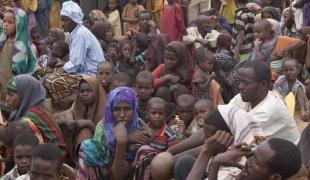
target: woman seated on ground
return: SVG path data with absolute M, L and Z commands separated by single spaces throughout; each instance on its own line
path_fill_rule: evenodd
M 80 149 L 79 156 L 76 179 L 90 179 L 88 178 L 97 179 L 110 179 L 112 175 L 113 179 L 124 179 L 129 176 L 130 168 L 130 163 L 134 160 L 136 152 L 141 144 L 147 144 L 148 138 L 141 129 L 143 121 L 138 119 L 137 102 L 136 93 L 131 88 L 123 87 L 118 87 L 110 92 L 104 112 L 104 118 L 97 125 L 93 139 L 82 142 Z
M 262 129 L 259 126 L 246 112 L 233 106 L 229 105 L 219 105 L 217 110 L 210 113 L 205 117 L 204 121 L 204 127 L 196 133 L 191 136 L 185 141 L 174 146 L 168 150 L 169 153 L 164 153 L 157 155 L 154 159 L 151 164 L 151 173 L 152 179 L 170 179 L 170 177 L 174 167 L 175 171 L 174 176 L 177 179 L 186 179 L 191 167 L 201 151 L 205 140 L 215 134 L 218 130 L 230 133 L 234 138 L 234 143 L 241 143 L 253 144 L 258 143 L 265 140 Z M 228 177 L 234 176 L 229 172 L 233 172 L 231 170 L 227 170 L 220 175 Z M 188 168 L 184 168 L 185 163 Z
M 68 110 L 54 115 L 60 121 L 58 121 L 67 145 L 68 150 L 70 154 L 74 161 L 76 160 L 78 147 L 83 140 L 89 139 L 93 137 L 93 133 L 95 129 L 95 126 L 102 118 L 106 101 L 106 94 L 99 83 L 95 77 L 85 77 L 80 80 L 77 95 L 74 102 L 72 107 Z
M 8 123 L 15 121 L 19 121 L 24 123 L 28 125 L 39 139 L 41 143 L 53 143 L 57 144 L 62 151 L 66 153 L 66 147 L 62 135 L 58 126 L 53 120 L 51 115 L 44 106 L 44 101 L 46 96 L 46 92 L 44 88 L 40 82 L 31 76 L 25 74 L 16 76 L 8 82 L 7 88 L 8 94 L 7 92 L 6 100 L 11 110 L 10 115 L 8 119 Z

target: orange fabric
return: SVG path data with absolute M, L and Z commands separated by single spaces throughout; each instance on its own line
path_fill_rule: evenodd
M 164 64 L 160 64 L 152 73 L 153 79 L 154 79 L 154 83 L 155 87 L 159 87 L 161 83 L 161 82 L 160 78 L 165 66 Z
M 278 36 L 276 44 L 274 49 L 276 50 L 284 48 L 289 45 L 289 44 L 294 43 L 297 41 L 298 41 L 300 40 L 296 38 L 292 38 L 287 36 Z M 288 55 L 289 54 L 284 54 L 283 57 L 287 57 Z
M 212 80 L 210 84 L 209 89 L 211 97 L 212 100 L 215 107 L 217 107 L 219 105 L 224 104 L 224 102 L 220 92 L 220 85 L 214 80 Z
M 275 81 L 277 80 L 280 75 L 279 73 L 272 71 L 272 80 Z
M 88 119 L 92 121 L 96 124 L 103 118 L 104 109 L 106 102 L 106 94 L 105 92 L 95 77 L 85 77 L 79 82 L 85 81 L 89 84 L 93 91 L 95 96 L 95 101 L 92 105 L 87 107 L 82 103 L 80 98 L 79 97 L 79 92 L 78 92 L 72 108 L 73 116 L 75 120 Z M 87 117 L 84 116 L 87 114 Z

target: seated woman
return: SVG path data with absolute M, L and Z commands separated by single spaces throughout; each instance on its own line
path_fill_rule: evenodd
M 191 167 L 194 163 L 195 159 L 194 157 L 198 157 L 205 140 L 215 134 L 217 130 L 219 130 L 227 132 L 234 136 L 234 143 L 238 143 L 245 142 L 243 143 L 253 144 L 258 143 L 265 140 L 262 129 L 259 127 L 258 123 L 253 120 L 246 112 L 233 106 L 229 105 L 219 105 L 218 109 L 208 114 L 204 119 L 204 127 L 195 134 L 191 136 L 185 141 L 174 146 L 167 151 L 171 154 L 170 155 L 166 153 L 157 155 L 154 159 L 151 164 L 151 171 L 152 179 L 164 179 L 168 177 L 167 175 L 173 171 L 173 165 L 175 169 L 174 175 L 176 179 L 186 179 Z M 184 160 L 186 161 L 186 165 L 190 165 L 190 166 L 185 173 L 184 168 L 181 172 L 179 168 L 183 169 L 182 165 L 184 165 Z M 227 173 L 226 176 L 231 176 L 231 174 Z
M 110 92 L 104 112 L 104 118 L 97 125 L 93 139 L 82 142 L 80 149 L 77 171 L 77 180 L 92 179 L 111 179 L 110 175 L 115 179 L 125 179 L 125 177 L 129 175 L 130 163 L 134 160 L 136 152 L 140 145 L 136 144 L 145 144 L 149 139 L 145 136 L 134 137 L 135 141 L 134 143 L 131 139 L 132 135 L 139 131 L 142 133 L 140 129 L 142 126 L 142 120 L 139 120 L 137 112 L 137 107 L 138 109 L 136 94 L 131 88 L 123 87 L 118 87 Z M 144 139 L 140 142 L 137 142 L 140 138 Z
M 68 110 L 54 115 L 55 119 L 56 118 L 60 120 L 58 122 L 65 138 L 66 143 L 68 147 L 68 150 L 74 161 L 78 155 L 77 151 L 78 147 L 82 141 L 92 138 L 95 125 L 101 120 L 104 112 L 104 108 L 106 101 L 106 94 L 102 87 L 99 83 L 95 77 L 85 77 L 80 80 L 77 95 L 74 102 L 72 107 Z
M 66 147 L 61 133 L 59 128 L 52 118 L 51 114 L 47 111 L 43 104 L 46 96 L 46 92 L 44 88 L 41 83 L 31 76 L 25 74 L 16 76 L 8 82 L 7 88 L 8 94 L 7 92 L 6 100 L 11 109 L 10 115 L 8 121 L 8 123 L 15 121 L 19 121 L 24 123 L 28 125 L 32 130 L 38 138 L 41 143 L 53 143 L 57 144 L 60 149 L 64 152 L 66 152 Z
M 193 66 L 190 54 L 186 46 L 182 42 L 174 41 L 167 45 L 164 55 L 164 64 L 160 64 L 152 73 L 154 80 L 155 87 L 157 88 L 161 87 L 162 88 L 167 88 L 170 90 L 174 90 L 178 88 L 178 84 L 180 84 L 187 87 L 191 89 L 193 70 L 192 66 Z

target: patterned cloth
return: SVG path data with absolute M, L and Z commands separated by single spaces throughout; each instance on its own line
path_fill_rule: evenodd
M 232 35 L 233 39 L 232 41 L 234 49 L 235 48 L 237 44 L 237 36 L 242 32 L 244 32 L 244 39 L 240 50 L 240 54 L 243 54 L 251 52 L 253 46 L 254 36 L 253 32 L 254 20 L 255 15 L 248 9 L 246 8 L 241 8 L 235 11 L 235 22 L 233 26 L 233 31 Z
M 22 10 L 17 8 L 11 8 L 9 11 L 13 13 L 15 15 L 16 25 L 16 30 L 15 41 L 13 42 L 11 54 L 12 54 L 12 64 L 13 74 L 16 75 L 22 74 L 31 73 L 33 72 L 36 65 L 36 59 L 34 54 L 28 44 L 28 31 L 27 29 L 28 25 L 26 12 Z M 4 46 L 7 39 L 7 37 L 2 28 L 0 28 L 0 52 Z
M 169 128 L 165 123 L 162 128 L 156 133 L 154 133 L 152 134 L 149 142 L 149 146 L 157 150 L 158 151 L 164 151 L 171 147 L 179 142 L 179 140 L 176 135 L 173 131 L 173 130 Z
M 2 177 L 1 176 L 1 180 L 14 180 L 21 175 L 19 174 L 17 166 L 15 165 L 13 169 L 7 173 Z
M 296 78 L 296 80 L 292 86 L 290 90 L 288 83 L 288 82 L 285 75 L 281 75 L 274 84 L 274 89 L 278 91 L 283 97 L 287 96 L 289 92 L 293 92 L 293 93 L 296 98 L 298 88 L 301 87 L 304 93 L 306 93 L 304 85 L 298 80 Z

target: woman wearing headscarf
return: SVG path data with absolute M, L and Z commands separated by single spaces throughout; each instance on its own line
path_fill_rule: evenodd
M 28 45 L 27 15 L 22 9 L 14 8 L 10 8 L 4 15 L 4 20 L 0 29 L 0 70 L 1 74 L 0 83 L 0 89 L 4 90 L 7 83 L 12 77 L 16 75 L 29 73 L 33 72 L 36 64 L 36 59 L 34 53 Z M 10 31 L 8 23 L 9 21 L 13 21 L 15 25 Z
M 137 110 L 138 107 L 137 102 L 136 94 L 133 89 L 125 87 L 120 87 L 111 91 L 108 97 L 104 112 L 104 117 L 97 125 L 93 139 L 82 142 L 79 155 L 77 175 L 76 179 L 109 179 L 112 174 L 114 179 L 125 179 L 129 171 L 129 164 L 135 159 L 135 154 L 139 147 L 135 144 L 127 143 L 128 135 L 141 127 L 141 122 L 138 117 Z
M 66 151 L 65 144 L 61 133 L 58 126 L 53 120 L 51 115 L 44 106 L 44 101 L 46 96 L 46 92 L 42 84 L 30 75 L 18 75 L 9 81 L 7 87 L 8 94 L 7 92 L 6 100 L 11 110 L 9 118 L 8 123 L 15 121 L 19 121 L 24 123 L 29 126 L 38 138 L 41 143 L 54 143 L 58 145 L 61 150 Z
M 104 111 L 104 107 L 106 103 L 106 94 L 99 83 L 95 77 L 85 77 L 80 80 L 77 94 L 74 102 L 72 108 L 68 110 L 54 115 L 59 121 L 58 122 L 63 134 L 69 152 L 72 159 L 76 161 L 77 155 L 77 151 L 82 141 L 92 138 L 95 125 L 102 119 Z
M 174 164 L 174 175 L 175 179 L 185 179 L 190 171 L 194 163 L 195 159 L 199 154 L 201 149 L 204 144 L 205 140 L 209 138 L 215 134 L 219 130 L 229 133 L 234 137 L 234 143 L 246 143 L 250 145 L 256 145 L 265 140 L 266 139 L 262 130 L 259 125 L 248 113 L 243 110 L 238 108 L 231 105 L 219 105 L 217 110 L 215 110 L 207 114 L 204 119 L 204 127 L 196 133 L 191 136 L 186 140 L 174 146 L 168 150 L 173 156 L 165 154 L 165 158 L 164 162 L 170 161 L 175 162 L 168 165 L 164 165 L 159 161 L 163 161 L 161 153 L 158 156 L 158 158 L 155 157 L 156 162 L 152 162 L 152 164 L 159 164 L 162 166 L 159 169 L 163 170 L 167 169 L 171 169 Z M 231 179 L 234 173 L 238 172 L 240 170 L 236 168 L 223 168 L 219 174 L 219 179 Z M 160 174 L 164 172 L 157 171 L 153 174 Z M 154 165 L 151 169 L 157 169 Z
M 182 42 L 174 41 L 168 44 L 165 50 L 164 57 L 164 64 L 160 64 L 152 73 L 154 80 L 155 85 L 156 87 L 165 86 L 170 86 L 170 85 L 178 83 L 188 87 L 191 86 L 192 75 L 193 71 L 192 66 L 192 62 L 191 57 L 187 48 Z

